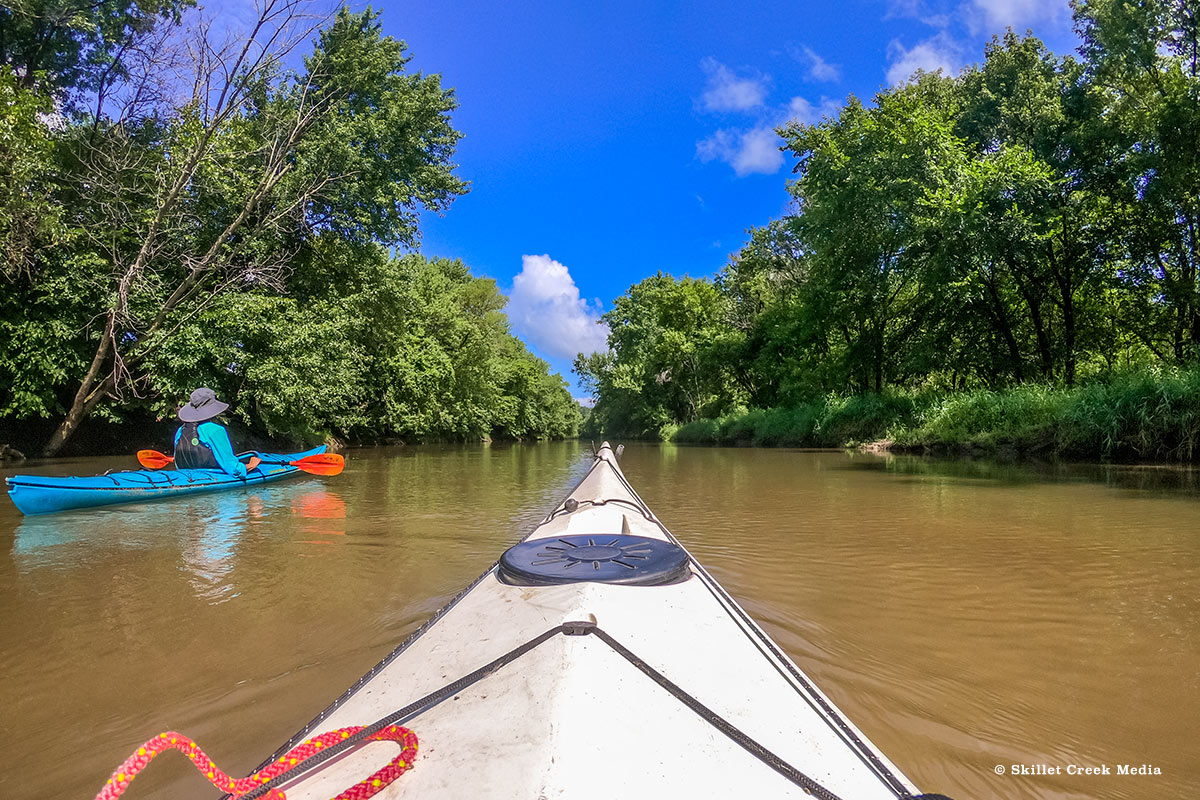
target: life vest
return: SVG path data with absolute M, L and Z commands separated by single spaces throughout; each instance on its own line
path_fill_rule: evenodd
M 186 469 L 218 469 L 219 465 L 215 456 L 211 449 L 200 440 L 198 433 L 198 423 L 186 423 L 181 426 L 181 432 L 174 450 L 174 460 L 177 468 Z

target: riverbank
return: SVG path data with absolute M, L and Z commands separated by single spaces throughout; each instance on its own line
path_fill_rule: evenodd
M 745 410 L 716 419 L 701 419 L 662 433 L 675 442 L 732 445 L 809 447 L 882 446 L 901 451 L 1000 456 L 1188 462 L 1200 460 L 1200 369 L 1136 374 L 1072 388 L 1026 385 L 1000 391 L 978 390 L 954 393 L 917 393 L 889 392 L 842 397 L 832 396 L 790 408 Z
M 449 444 L 500 441 L 551 441 L 574 439 L 575 435 L 547 437 L 530 436 L 523 439 L 509 436 L 480 434 L 455 436 L 434 434 L 402 437 L 391 435 L 350 438 L 331 434 L 304 436 L 267 435 L 248 426 L 236 418 L 221 418 L 220 422 L 226 426 L 237 450 L 259 450 L 269 452 L 292 452 L 323 444 L 335 452 L 354 447 L 397 446 L 416 444 Z M 119 421 L 89 419 L 57 456 L 63 458 L 131 455 L 140 449 L 149 448 L 169 451 L 180 422 L 173 417 L 161 419 L 146 415 Z M 27 459 L 41 459 L 40 451 L 55 427 L 53 420 L 34 420 L 17 424 L 0 422 L 0 463 L 18 463 Z

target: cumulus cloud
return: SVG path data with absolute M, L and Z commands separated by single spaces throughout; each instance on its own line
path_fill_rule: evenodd
M 888 0 L 887 5 L 887 10 L 884 19 L 899 18 L 919 18 L 926 13 L 926 4 L 921 0 Z
M 946 28 L 952 24 L 953 18 L 949 13 L 941 12 L 935 12 L 925 0 L 889 0 L 886 13 L 883 19 L 904 18 L 915 19 L 929 26 L 939 28 Z
M 890 63 L 887 73 L 887 81 L 891 86 L 907 82 L 918 69 L 930 72 L 941 70 L 952 76 L 962 64 L 962 51 L 960 46 L 944 31 L 910 48 L 906 48 L 897 40 L 893 40 L 888 47 L 888 56 Z
M 514 330 L 543 355 L 556 358 L 573 358 L 578 352 L 589 353 L 607 350 L 608 327 L 598 320 L 603 307 L 598 300 L 590 303 L 582 297 L 566 265 L 544 255 L 522 255 L 522 271 L 515 276 L 506 311 Z
M 696 156 L 701 162 L 721 161 L 732 167 L 739 178 L 753 174 L 774 174 L 783 166 L 785 158 L 781 150 L 782 142 L 775 129 L 795 119 L 810 124 L 838 113 L 842 103 L 823 97 L 818 105 L 802 97 L 796 97 L 784 105 L 766 103 L 766 80 L 739 79 L 723 65 L 710 57 L 700 64 L 708 76 L 707 88 L 704 95 L 705 110 L 741 111 L 744 121 L 743 125 L 721 128 L 696 144 Z M 828 64 L 810 48 L 791 49 L 792 57 L 809 63 L 812 79 L 831 80 L 840 76 L 838 67 Z
M 742 129 L 721 129 L 696 144 L 696 155 L 702 162 L 721 161 L 731 166 L 739 178 L 754 174 L 776 174 L 786 159 L 781 149 L 782 142 L 775 129 L 794 119 L 806 124 L 815 124 L 823 118 L 836 116 L 841 107 L 841 102 L 823 97 L 818 105 L 802 97 L 795 97 L 784 107 L 771 109 L 760 115 L 758 124 Z
M 798 56 L 800 60 L 808 65 L 807 76 L 809 80 L 823 82 L 835 82 L 841 79 L 841 68 L 837 65 L 831 64 L 824 59 L 807 45 L 802 47 Z
M 1068 0 L 972 0 L 970 7 L 966 9 L 968 16 L 968 25 L 976 32 L 983 31 L 996 34 L 1008 26 L 1019 32 L 1042 23 L 1061 24 L 1070 18 L 1070 10 Z
M 732 166 L 739 177 L 751 174 L 772 174 L 778 171 L 784 160 L 780 148 L 780 140 L 772 126 L 761 126 L 744 131 L 722 129 L 697 144 L 697 156 L 702 161 L 722 160 Z
M 749 110 L 762 105 L 766 95 L 765 78 L 739 78 L 725 65 L 710 57 L 701 61 L 701 67 L 707 76 L 707 84 L 701 100 L 705 110 L 720 112 Z
M 842 103 L 838 100 L 822 97 L 820 104 L 815 104 L 800 96 L 792 98 L 789 103 L 787 111 L 787 120 L 795 120 L 810 125 L 814 124 L 826 117 L 836 117 L 842 107 Z
M 963 63 L 962 53 L 968 44 L 974 47 L 980 37 L 1001 33 L 1008 27 L 1021 34 L 1027 29 L 1035 29 L 1044 34 L 1047 30 L 1068 31 L 1071 23 L 1070 0 L 888 0 L 885 19 L 896 18 L 914 19 L 939 31 L 937 36 L 918 45 L 911 50 L 889 48 L 889 58 L 895 62 L 889 73 L 889 82 L 895 84 L 905 80 L 912 74 L 903 71 L 909 66 L 928 68 L 928 64 L 946 69 L 948 63 L 956 67 Z M 909 64 L 901 64 L 905 55 L 909 56 Z

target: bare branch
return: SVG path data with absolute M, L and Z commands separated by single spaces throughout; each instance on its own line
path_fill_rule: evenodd
M 94 118 L 88 134 L 77 143 L 77 157 L 85 169 L 79 190 L 93 201 L 86 233 L 109 258 L 113 268 L 110 307 L 104 314 L 105 328 L 69 412 L 47 448 L 53 452 L 103 397 L 118 395 L 125 386 L 137 393 L 139 364 L 162 338 L 165 319 L 184 302 L 192 303 L 210 275 L 224 273 L 214 291 L 227 291 L 240 282 L 275 285 L 288 260 L 281 256 L 233 261 L 248 239 L 274 229 L 296 214 L 328 178 L 273 206 L 267 200 L 292 168 L 291 158 L 298 143 L 334 100 L 324 96 L 316 100 L 305 85 L 292 120 L 263 147 L 255 181 L 238 211 L 212 240 L 201 244 L 207 222 L 197 214 L 194 200 L 204 194 L 203 175 L 239 174 L 245 169 L 234 164 L 248 154 L 222 154 L 215 146 L 280 64 L 328 20 L 329 13 L 314 14 L 308 0 L 255 0 L 256 17 L 244 34 L 227 31 L 219 45 L 213 21 L 197 11 L 183 28 L 157 28 L 143 34 L 131 34 L 117 49 L 112 66 L 101 76 L 94 99 Z M 134 320 L 135 296 L 167 295 L 147 327 Z M 131 250 L 116 232 L 138 231 L 138 243 Z M 148 149 L 134 137 L 161 137 L 161 144 Z M 211 300 L 211 296 L 189 308 L 188 315 L 195 314 Z

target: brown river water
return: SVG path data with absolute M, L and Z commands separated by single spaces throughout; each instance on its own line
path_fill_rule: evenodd
M 1186 469 L 1107 466 L 1031 467 L 819 452 L 632 445 L 621 460 L 624 471 L 655 512 L 833 700 L 920 788 L 962 800 L 1013 798 L 1182 800 L 1200 795 L 1200 473 Z M 243 776 L 524 535 L 584 475 L 588 445 L 571 443 L 352 450 L 343 475 L 150 504 L 22 518 L 6 499 L 0 506 L 0 798 L 91 798 L 115 767 L 146 738 L 170 728 L 194 737 L 226 772 Z M 125 798 L 216 798 L 179 754 L 163 755 L 132 785 Z M 92 474 L 128 465 L 129 459 L 85 459 L 22 467 L 21 472 Z M 1111 775 L 1068 774 L 1080 768 L 1110 769 Z

